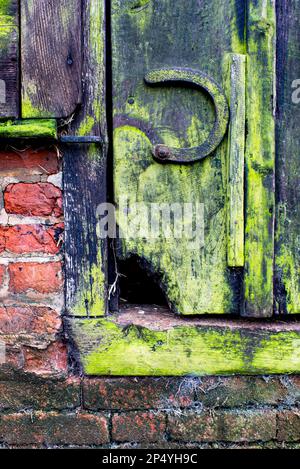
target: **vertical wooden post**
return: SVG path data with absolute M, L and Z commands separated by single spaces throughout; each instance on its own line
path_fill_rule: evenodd
M 275 173 L 275 75 L 276 23 L 275 0 L 248 0 L 248 48 L 247 71 L 247 134 L 245 167 L 246 165 L 246 194 L 245 247 L 245 302 L 243 315 L 251 317 L 270 317 L 273 313 L 273 280 L 274 258 L 274 227 L 275 205 L 274 183 Z
M 97 208 L 100 203 L 106 202 L 107 129 L 106 123 L 105 84 L 105 9 L 104 0 L 83 0 L 83 105 L 76 121 L 70 124 L 72 135 L 83 136 L 102 136 L 103 145 L 89 144 L 90 145 L 77 144 L 66 145 L 62 149 L 64 156 L 64 190 L 65 194 L 66 252 L 65 270 L 66 274 L 66 304 L 67 314 L 82 317 L 102 316 L 106 313 L 107 283 L 107 247 L 106 242 L 100 238 L 97 227 Z

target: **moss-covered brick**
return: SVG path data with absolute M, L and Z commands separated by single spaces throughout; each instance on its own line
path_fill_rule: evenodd
M 77 378 L 70 378 L 64 381 L 45 380 L 32 375 L 27 377 L 20 375 L 16 375 L 14 379 L 2 381 L 0 381 L 0 409 L 5 411 L 38 410 L 67 410 L 74 409 L 80 406 L 80 380 Z
M 103 415 L 75 414 L 61 414 L 53 412 L 46 413 L 40 412 L 32 413 L 22 413 L 2 415 L 0 422 L 0 440 L 4 443 L 10 445 L 37 445 L 41 447 L 45 445 L 76 445 L 80 446 L 91 445 L 101 445 L 109 441 L 108 426 L 108 422 L 107 417 Z
M 196 384 L 192 378 L 185 381 L 175 378 L 147 378 L 138 379 L 132 378 L 115 378 L 93 379 L 85 378 L 83 385 L 83 405 L 85 409 L 92 410 L 123 410 L 162 409 L 177 407 L 181 408 L 193 405 L 194 401 L 194 391 Z
M 213 412 L 185 413 L 179 416 L 175 415 L 168 415 L 168 429 L 171 439 L 182 441 L 207 442 L 221 441 L 228 442 L 241 442 L 268 441 L 276 438 L 276 412 L 272 410 L 264 410 L 260 411 L 254 410 L 248 410 L 246 411 L 217 411 Z
M 155 442 L 163 439 L 166 428 L 166 417 L 163 413 L 155 412 L 129 412 L 113 415 L 112 420 L 112 437 L 115 441 L 124 442 Z
M 296 442 L 300 442 L 300 414 L 297 408 L 293 410 L 285 410 L 279 411 L 278 416 L 278 435 L 277 437 L 279 441 Z

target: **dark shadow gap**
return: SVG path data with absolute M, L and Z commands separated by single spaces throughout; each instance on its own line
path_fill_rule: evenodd
M 160 287 L 160 276 L 150 273 L 147 268 L 143 267 L 142 262 L 137 256 L 133 256 L 128 259 L 118 261 L 118 271 L 120 275 L 119 280 L 120 302 L 120 306 L 127 304 L 144 305 L 146 304 L 158 306 L 168 307 L 165 295 L 164 294 Z

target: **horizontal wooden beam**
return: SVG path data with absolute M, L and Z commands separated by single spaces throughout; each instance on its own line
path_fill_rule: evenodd
M 26 120 L 6 121 L 0 125 L 0 138 L 5 139 L 35 139 L 39 138 L 55 140 L 57 139 L 57 124 L 56 120 L 52 119 L 48 120 L 40 120 L 31 119 Z
M 199 319 L 181 318 L 163 309 L 137 306 L 124 309 L 120 314 L 98 319 L 66 319 L 71 334 L 78 349 L 84 373 L 91 375 L 132 375 L 136 376 L 191 375 L 262 374 L 300 373 L 300 324 L 296 322 L 239 320 Z

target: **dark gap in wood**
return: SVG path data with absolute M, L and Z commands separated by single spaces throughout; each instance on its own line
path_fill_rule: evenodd
M 114 192 L 113 169 L 113 102 L 112 79 L 112 50 L 111 27 L 111 0 L 105 0 L 105 22 L 106 32 L 105 37 L 106 45 L 105 49 L 106 77 L 106 109 L 107 131 L 108 144 L 107 157 L 107 201 L 110 203 L 114 203 Z M 115 240 L 111 239 L 108 244 L 108 281 L 109 285 L 113 285 L 117 279 L 117 266 L 115 254 Z M 117 285 L 115 290 L 111 292 L 109 299 L 109 310 L 113 312 L 118 311 L 119 305 L 119 286 Z
M 119 279 L 120 297 L 120 301 L 123 305 L 128 303 L 138 305 L 142 305 L 146 304 L 156 306 L 168 307 L 166 298 L 160 286 L 160 276 L 154 273 L 151 273 L 143 263 L 143 261 L 136 256 L 132 256 L 125 260 L 118 260 L 118 271 L 120 275 Z

